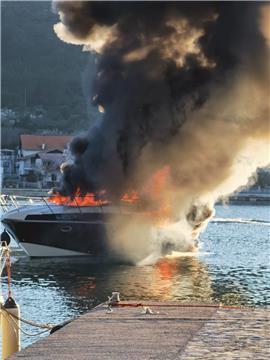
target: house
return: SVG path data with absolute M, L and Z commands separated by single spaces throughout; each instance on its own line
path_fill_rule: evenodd
M 1 149 L 0 154 L 0 185 L 4 187 L 5 186 L 16 186 L 16 183 L 18 179 L 17 176 L 17 168 L 16 166 L 17 152 L 16 150 L 8 149 Z
M 42 162 L 38 153 L 32 153 L 34 154 L 30 154 L 23 157 L 19 157 L 17 161 L 19 165 L 18 167 L 19 181 L 19 187 L 22 188 L 42 188 Z
M 1 173 L 4 175 L 10 175 L 14 174 L 15 170 L 15 164 L 16 152 L 15 150 L 7 149 L 1 149 L 0 155 L 1 157 Z
M 44 188 L 48 188 L 59 185 L 60 177 L 61 179 L 60 170 L 60 165 L 70 157 L 68 146 L 73 137 L 69 136 L 59 136 L 37 135 L 20 135 L 20 145 L 18 161 L 19 165 L 20 187 Z
M 41 159 L 42 163 L 43 183 L 48 185 L 46 186 L 49 188 L 59 185 L 61 177 L 60 168 L 61 164 L 66 161 L 67 161 L 68 157 L 68 152 L 66 151 L 62 152 L 59 150 L 51 150 L 51 151 L 39 153 L 39 158 Z
M 20 135 L 20 156 L 24 157 L 25 156 L 35 154 L 41 152 L 46 152 L 54 150 L 58 150 L 63 153 L 65 149 L 67 149 L 69 144 L 72 140 L 72 136 L 42 135 Z

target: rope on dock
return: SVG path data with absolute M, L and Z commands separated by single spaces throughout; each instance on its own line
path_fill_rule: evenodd
M 109 309 L 110 310 L 112 310 L 112 307 L 136 307 L 134 308 L 140 307 L 144 308 L 144 310 L 148 309 L 151 310 L 151 307 L 164 307 L 168 308 L 172 307 L 193 308 L 199 308 L 197 307 L 206 308 L 214 308 L 228 310 L 250 310 L 255 308 L 253 307 L 229 305 L 223 305 L 222 303 L 216 304 L 189 304 L 179 303 L 163 304 L 135 302 L 130 301 L 126 302 L 120 300 L 120 293 L 118 292 L 112 292 L 112 294 L 105 303 Z M 146 311 L 145 311 L 145 313 L 151 313 Z
M 46 329 L 40 332 L 36 333 L 29 333 L 25 331 L 22 327 L 17 324 L 14 319 L 17 319 L 23 321 L 21 322 L 25 322 L 25 320 L 10 313 L 2 306 L 1 307 L 2 315 L 11 325 L 14 332 L 16 333 L 17 329 L 17 328 L 23 333 L 28 336 L 38 336 L 52 329 L 50 328 L 51 329 L 46 328 Z M 32 326 L 34 326 L 33 324 Z
M 139 303 L 133 302 L 124 302 L 118 301 L 120 302 L 112 302 L 108 304 L 112 307 L 147 307 L 151 308 L 152 307 L 170 307 L 195 308 L 199 307 L 206 308 L 214 308 L 231 309 L 235 309 L 239 310 L 240 309 L 244 309 L 243 307 L 239 306 L 234 306 L 219 304 L 165 304 L 143 303 L 137 302 Z
M 163 315 L 158 311 L 152 311 L 151 307 L 156 307 L 161 308 L 163 307 L 168 308 L 214 308 L 224 310 L 239 310 L 243 311 L 248 310 L 254 310 L 254 307 L 233 306 L 220 304 L 186 304 L 180 303 L 168 304 L 164 304 L 133 302 L 122 302 L 120 299 L 120 292 L 113 292 L 111 297 L 108 297 L 108 301 L 104 303 L 108 310 L 107 312 L 108 314 L 113 312 L 112 308 L 114 307 L 118 308 L 127 307 L 138 308 L 142 306 L 143 310 L 140 315 Z M 198 321 L 219 322 L 219 321 L 226 322 L 232 322 L 244 320 L 254 320 L 254 318 L 247 318 L 243 319 L 238 317 L 229 318 L 223 317 L 219 317 L 218 319 L 212 318 L 207 319 L 203 318 L 181 317 L 176 320 L 183 321 Z M 269 322 L 269 318 L 257 318 L 256 321 Z M 166 317 L 166 321 L 171 320 L 175 321 L 175 317 L 171 318 Z M 130 318 L 125 317 L 125 320 L 129 320 Z M 148 320 L 151 320 L 151 317 L 148 317 Z M 158 319 L 155 316 L 154 320 Z
M 18 320 L 31 326 L 43 329 L 51 330 L 52 328 L 56 326 L 56 324 L 49 324 L 47 323 L 43 324 L 37 323 L 33 321 L 25 319 L 19 316 L 13 315 L 15 314 L 10 314 L 10 316 Z M 7 312 L 3 306 L 1 306 L 1 310 L 2 309 Z
M 63 324 L 52 324 L 44 323 L 46 324 L 37 323 L 31 320 L 28 320 L 9 312 L 2 303 L 0 305 L 0 310 L 3 316 L 8 322 L 15 333 L 19 329 L 23 333 L 28 336 L 38 336 L 48 331 L 51 331 L 56 328 L 59 327 L 59 328 L 63 326 Z M 0 256 L 0 280 L 2 277 L 2 273 L 5 267 L 6 268 L 8 284 L 8 299 L 13 301 L 12 297 L 11 276 L 11 262 L 10 251 L 9 246 L 4 242 L 1 247 Z M 36 333 L 29 333 L 20 327 L 16 321 L 16 319 L 28 325 L 42 329 L 43 331 Z
M 2 314 L 10 323 L 10 319 L 14 324 L 11 324 L 15 332 L 15 330 L 14 323 L 17 327 L 17 325 L 14 319 L 20 320 L 22 322 L 34 327 L 37 327 L 45 330 L 42 331 L 37 333 L 29 333 L 20 327 L 19 328 L 22 332 L 23 333 L 28 336 L 38 336 L 49 331 L 50 331 L 50 334 L 60 329 L 75 319 L 68 320 L 58 324 L 47 324 L 49 323 L 42 324 L 34 322 L 35 321 L 28 320 L 10 313 L 1 305 L 0 309 L 3 311 Z

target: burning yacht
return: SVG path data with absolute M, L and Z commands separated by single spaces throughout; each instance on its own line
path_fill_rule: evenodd
M 159 257 L 166 255 L 174 251 L 190 251 L 193 247 L 200 232 L 213 215 L 213 210 L 206 205 L 192 206 L 180 219 L 172 221 L 170 206 L 160 206 L 151 207 L 141 200 L 137 192 L 125 193 L 118 202 L 112 202 L 106 199 L 106 192 L 101 192 L 97 196 L 92 193 L 88 193 L 82 196 L 78 191 L 76 196 L 72 197 L 55 194 L 51 197 L 43 197 L 25 198 L 19 201 L 13 197 L 1 197 L 1 204 L 4 214 L 2 221 L 5 229 L 1 236 L 1 240 L 8 242 L 11 236 L 26 253 L 31 257 L 88 256 L 95 262 L 118 259 L 136 262 L 154 253 Z M 12 204 L 12 209 L 8 208 Z
M 84 198 L 79 197 L 67 200 L 67 197 L 55 197 L 49 198 L 41 197 L 28 199 L 24 199 L 24 206 L 18 206 L 19 202 L 12 197 L 1 203 L 2 207 L 5 211 L 2 219 L 2 223 L 5 229 L 1 239 L 9 240 L 9 234 L 27 254 L 32 257 L 84 256 L 89 256 L 96 260 L 106 259 L 109 255 L 109 251 L 108 240 L 110 236 L 107 225 L 113 215 L 121 213 L 122 218 L 130 216 L 130 213 L 136 211 L 129 204 L 130 198 L 126 195 L 122 205 L 112 205 L 109 203 L 101 200 L 95 201 L 92 195 Z M 12 210 L 9 209 L 10 204 L 14 205 Z

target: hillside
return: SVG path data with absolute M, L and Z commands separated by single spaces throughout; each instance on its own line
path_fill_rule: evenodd
M 90 81 L 83 83 L 83 74 L 88 68 L 90 78 L 94 73 L 94 57 L 82 51 L 80 47 L 63 43 L 56 36 L 53 30 L 53 24 L 58 21 L 58 16 L 51 10 L 51 2 L 33 2 L 27 1 L 11 2 L 1 1 L 2 19 L 2 67 L 1 71 L 2 79 L 1 99 L 4 112 L 2 118 L 2 147 L 15 145 L 14 137 L 19 132 L 33 133 L 38 132 L 59 132 L 72 133 L 87 129 L 96 112 L 92 109 L 87 112 L 86 93 L 90 93 Z

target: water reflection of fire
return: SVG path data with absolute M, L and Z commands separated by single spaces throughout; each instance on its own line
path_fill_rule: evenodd
M 168 280 L 172 278 L 177 273 L 178 267 L 178 259 L 170 259 L 162 258 L 157 262 L 155 266 L 159 273 L 160 277 L 160 279 Z
M 189 257 L 173 258 L 162 258 L 154 265 L 153 269 L 152 284 L 149 288 L 150 293 L 156 294 L 164 300 L 171 300 L 173 299 L 195 301 L 199 298 L 203 299 L 206 302 L 210 302 L 212 298 L 211 280 L 208 273 L 207 268 L 204 263 L 200 262 L 195 256 L 187 256 Z
M 92 292 L 96 289 L 96 277 L 90 276 L 78 276 L 77 278 L 76 276 L 76 281 L 72 286 L 70 290 L 71 290 L 71 292 L 77 296 L 84 296 L 89 297 Z

